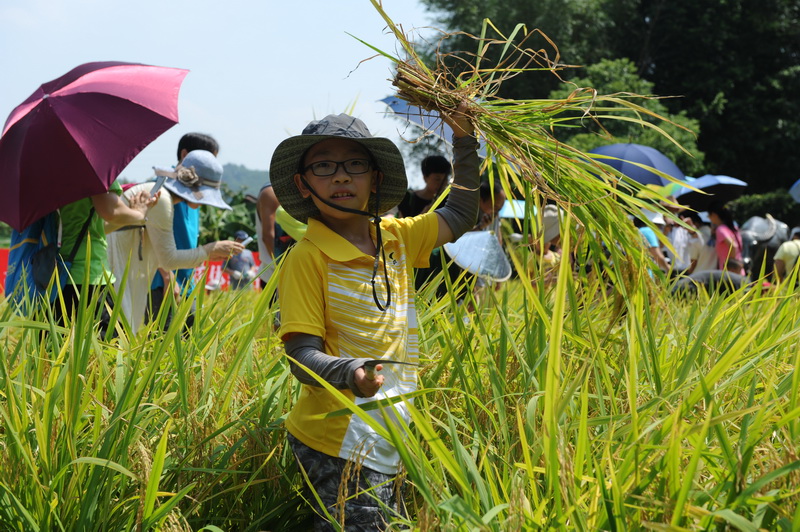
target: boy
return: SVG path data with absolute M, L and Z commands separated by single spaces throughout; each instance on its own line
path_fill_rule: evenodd
M 415 217 L 379 219 L 381 214 L 396 206 L 406 193 L 407 183 L 402 156 L 390 139 L 372 137 L 362 121 L 343 114 L 310 123 L 302 134 L 283 141 L 274 152 L 270 169 L 273 187 L 281 204 L 290 215 L 309 226 L 305 236 L 285 258 L 278 282 L 282 324 L 278 333 L 285 345 L 293 374 L 303 383 L 300 398 L 286 419 L 290 446 L 326 509 L 345 529 L 382 530 L 387 523 L 381 507 L 400 511 L 392 486 L 401 461 L 395 448 L 356 416 L 324 416 L 344 407 L 309 373 L 316 374 L 358 404 L 409 394 L 416 389 L 417 331 L 411 267 L 425 265 L 432 249 L 454 239 L 472 227 L 477 216 L 479 180 L 477 146 L 470 123 L 459 112 L 459 118 L 447 119 L 454 131 L 455 184 L 441 209 Z M 400 401 L 389 407 L 369 411 L 376 421 L 384 425 L 384 415 L 410 420 L 405 403 Z M 365 362 L 371 359 L 388 359 L 408 363 L 376 365 L 377 377 L 366 373 Z M 319 509 L 315 530 L 334 530 Z

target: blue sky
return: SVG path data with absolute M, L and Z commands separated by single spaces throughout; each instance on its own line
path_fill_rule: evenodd
M 84 62 L 114 60 L 190 69 L 182 87 L 179 106 L 180 123 L 150 144 L 121 174 L 134 182 L 151 177 L 151 167 L 175 163 L 176 142 L 187 130 L 212 133 L 221 142 L 220 162 L 242 164 L 252 169 L 267 169 L 275 146 L 287 136 L 298 134 L 311 119 L 348 110 L 365 121 L 374 134 L 399 140 L 397 121 L 384 117 L 386 106 L 376 100 L 392 94 L 390 61 L 382 57 L 365 61 L 375 53 L 348 33 L 393 54 L 396 50 L 395 38 L 385 32 L 385 23 L 368 0 L 224 0 L 138 0 L 132 3 L 103 0 L 3 0 L 0 8 L 0 70 L 3 74 L 0 86 L 0 116 L 3 122 L 10 112 L 44 82 L 51 80 Z M 383 0 L 383 7 L 394 21 L 419 37 L 434 35 L 430 27 L 432 18 L 416 0 Z

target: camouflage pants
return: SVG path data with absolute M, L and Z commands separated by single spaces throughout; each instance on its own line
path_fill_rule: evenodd
M 394 475 L 384 474 L 351 461 L 325 454 L 310 448 L 289 434 L 288 439 L 298 463 L 305 472 L 315 492 L 339 527 L 332 524 L 324 511 L 320 508 L 313 494 L 309 494 L 308 498 L 315 506 L 314 531 L 319 532 L 333 531 L 342 529 L 348 532 L 368 532 L 385 530 L 391 516 L 406 515 L 402 512 L 401 481 Z

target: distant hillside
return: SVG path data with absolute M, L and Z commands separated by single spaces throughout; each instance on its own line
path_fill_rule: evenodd
M 246 194 L 251 194 L 257 196 L 262 186 L 268 181 L 269 173 L 267 170 L 252 170 L 240 165 L 228 163 L 224 165 L 223 182 L 234 193 L 243 192 Z

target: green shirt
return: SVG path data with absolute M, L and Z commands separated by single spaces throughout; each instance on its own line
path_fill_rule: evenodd
M 87 241 L 91 242 L 89 259 L 90 263 L 89 276 L 89 285 L 103 285 L 114 282 L 114 278 L 108 266 L 107 245 L 104 228 L 104 220 L 94 212 L 86 235 L 79 247 L 70 268 L 70 275 L 72 279 L 67 283 L 79 285 L 83 284 L 86 272 L 87 250 Z M 92 207 L 91 197 L 76 201 L 61 208 L 60 213 L 62 226 L 61 255 L 66 260 L 71 252 Z M 121 195 L 123 188 L 115 181 L 108 191 Z

